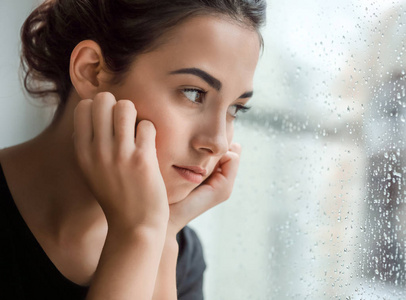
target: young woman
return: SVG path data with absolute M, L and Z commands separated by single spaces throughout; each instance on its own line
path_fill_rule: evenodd
M 25 87 L 31 94 L 42 97 L 56 95 L 59 102 L 52 124 L 39 136 L 25 143 L 1 151 L 0 223 L 1 245 L 0 255 L 1 299 L 18 299 L 202 299 L 202 277 L 205 266 L 199 241 L 191 229 L 185 227 L 188 222 L 230 196 L 238 166 L 240 146 L 232 142 L 234 120 L 239 112 L 246 110 L 246 103 L 252 95 L 252 82 L 262 42 L 258 31 L 265 18 L 265 2 L 260 0 L 52 0 L 41 4 L 28 18 L 22 28 L 22 55 L 25 72 Z

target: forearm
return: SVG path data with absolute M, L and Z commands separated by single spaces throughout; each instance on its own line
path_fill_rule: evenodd
M 99 263 L 90 287 L 88 295 L 86 299 L 91 300 L 95 299 L 100 300 L 135 300 L 133 299 L 151 300 L 153 293 L 156 279 L 164 245 L 166 228 L 154 230 L 150 229 L 131 230 L 126 232 L 115 230 L 109 230 Z
M 160 263 L 156 283 L 153 297 L 152 300 L 177 300 L 176 277 L 176 268 L 179 249 L 176 239 L 176 235 L 172 236 L 167 236 Z

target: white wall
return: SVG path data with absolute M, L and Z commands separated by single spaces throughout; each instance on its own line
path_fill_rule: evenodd
M 1 38 L 0 51 L 0 148 L 2 148 L 28 140 L 40 132 L 50 120 L 50 112 L 46 110 L 38 108 L 37 104 L 24 95 L 21 82 L 18 71 L 20 60 L 19 62 L 20 43 L 19 32 L 23 22 L 33 8 L 40 1 L 36 0 L 0 0 L 0 36 Z

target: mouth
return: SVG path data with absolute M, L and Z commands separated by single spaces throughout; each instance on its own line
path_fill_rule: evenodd
M 198 166 L 179 166 L 173 165 L 174 169 L 177 171 L 180 176 L 189 181 L 193 183 L 199 184 L 203 182 L 204 178 L 207 174 L 207 170 Z

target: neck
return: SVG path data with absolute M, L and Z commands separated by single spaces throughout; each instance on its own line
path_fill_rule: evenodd
M 26 190 L 35 191 L 35 197 L 23 197 L 34 199 L 24 203 L 39 212 L 36 220 L 43 220 L 39 227 L 51 228 L 56 236 L 63 238 L 63 236 L 79 236 L 84 234 L 95 226 L 105 223 L 104 215 L 100 207 L 90 191 L 76 160 L 73 139 L 73 113 L 79 97 L 72 96 L 61 115 L 42 133 L 34 139 L 16 147 L 14 162 L 18 161 L 19 167 L 15 170 L 20 170 L 26 179 L 24 183 L 31 188 Z

